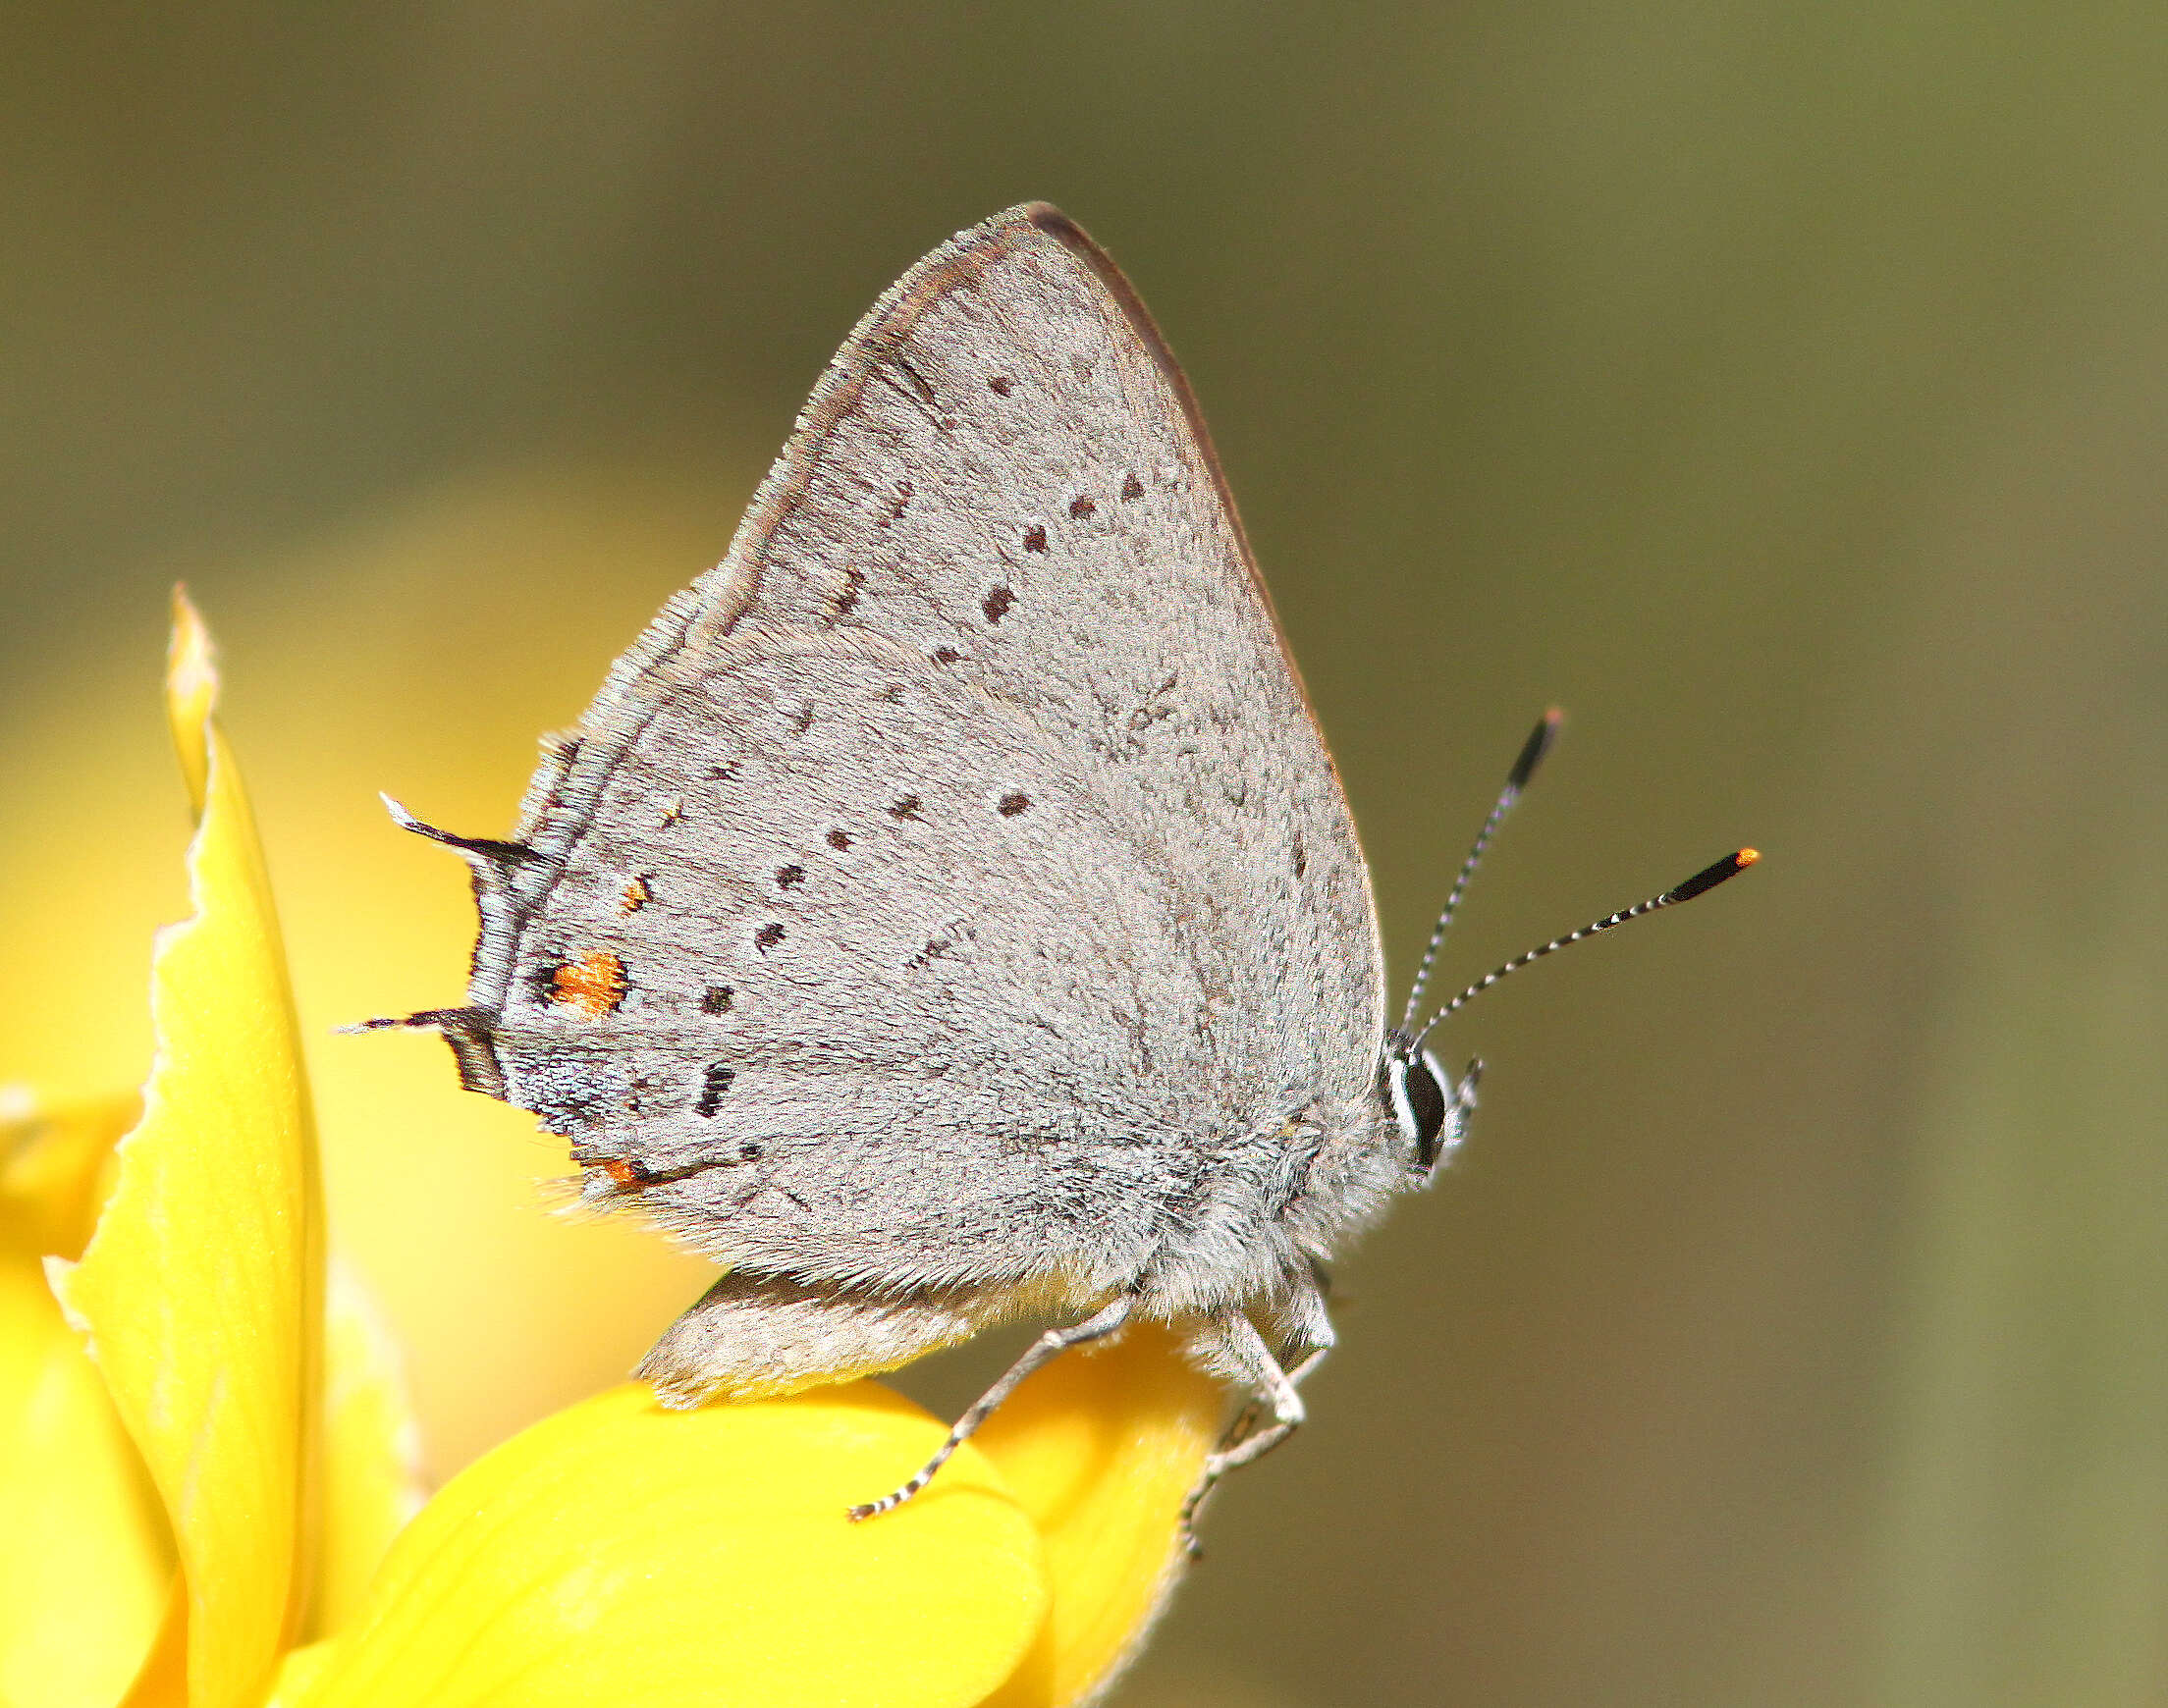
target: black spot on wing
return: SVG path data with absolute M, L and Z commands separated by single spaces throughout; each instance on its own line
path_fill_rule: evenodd
M 723 1064 L 711 1064 L 704 1071 L 701 1091 L 694 1106 L 696 1115 L 711 1119 L 719 1110 L 723 1096 L 735 1078 L 734 1070 Z

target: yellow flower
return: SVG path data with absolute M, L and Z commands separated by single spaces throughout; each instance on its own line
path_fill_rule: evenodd
M 395 1353 L 359 1289 L 327 1264 L 313 1117 L 270 891 L 241 777 L 212 713 L 217 687 L 201 623 L 178 601 L 167 706 L 198 819 L 189 858 L 193 917 L 160 934 L 151 980 L 157 1054 L 142 1099 L 45 1108 L 19 1093 L 0 1102 L 0 1399 L 14 1433 L 0 1467 L 0 1700 L 18 1708 L 122 1703 L 214 1708 L 488 1703 L 1049 1704 L 1082 1701 L 1106 1684 L 1148 1625 L 1176 1570 L 1176 1515 L 1210 1442 L 1219 1397 L 1163 1333 L 1138 1331 L 1102 1355 L 1061 1361 L 1023 1389 L 917 1502 L 879 1521 L 853 1526 L 843 1509 L 924 1460 L 945 1426 L 886 1389 L 862 1381 L 774 1401 L 671 1414 L 630 1383 L 575 1405 L 501 1444 L 421 1504 Z

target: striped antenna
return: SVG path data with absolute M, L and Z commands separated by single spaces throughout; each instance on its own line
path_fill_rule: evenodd
M 1404 1034 L 1411 1025 L 1425 991 L 1436 956 L 1471 879 L 1491 838 L 1554 740 L 1563 719 L 1563 713 L 1556 706 L 1546 711 L 1522 747 L 1506 782 L 1462 866 L 1433 931 L 1405 1005 L 1400 1031 Z
M 1403 1053 L 1410 1057 L 1436 1025 L 1508 975 L 1547 955 L 1660 909 L 1692 899 L 1723 883 L 1760 860 L 1758 850 L 1744 848 L 1715 862 L 1673 888 L 1627 909 L 1617 912 L 1513 958 L 1467 987 L 1413 1035 Z

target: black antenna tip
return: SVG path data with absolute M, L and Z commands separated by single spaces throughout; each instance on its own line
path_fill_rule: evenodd
M 1561 709 L 1553 706 L 1546 711 L 1527 739 L 1509 774 L 1507 789 L 1517 792 L 1525 786 L 1553 742 L 1562 723 L 1564 715 Z
M 1732 879 L 1761 858 L 1758 850 L 1745 848 L 1725 857 L 1698 873 L 1665 894 L 1658 904 L 1667 906 L 1692 899 Z

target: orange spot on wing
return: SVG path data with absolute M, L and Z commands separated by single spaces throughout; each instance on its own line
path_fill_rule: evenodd
M 644 878 L 634 877 L 624 884 L 621 893 L 621 905 L 623 913 L 628 915 L 636 912 L 652 898 L 652 891 Z
M 640 1176 L 636 1165 L 623 1158 L 610 1158 L 603 1165 L 611 1180 L 621 1188 L 628 1188 L 639 1184 Z
M 554 1004 L 569 1007 L 579 1017 L 597 1021 L 617 1009 L 627 988 L 623 966 L 619 958 L 605 950 L 593 949 L 556 968 L 551 977 L 548 999 Z

